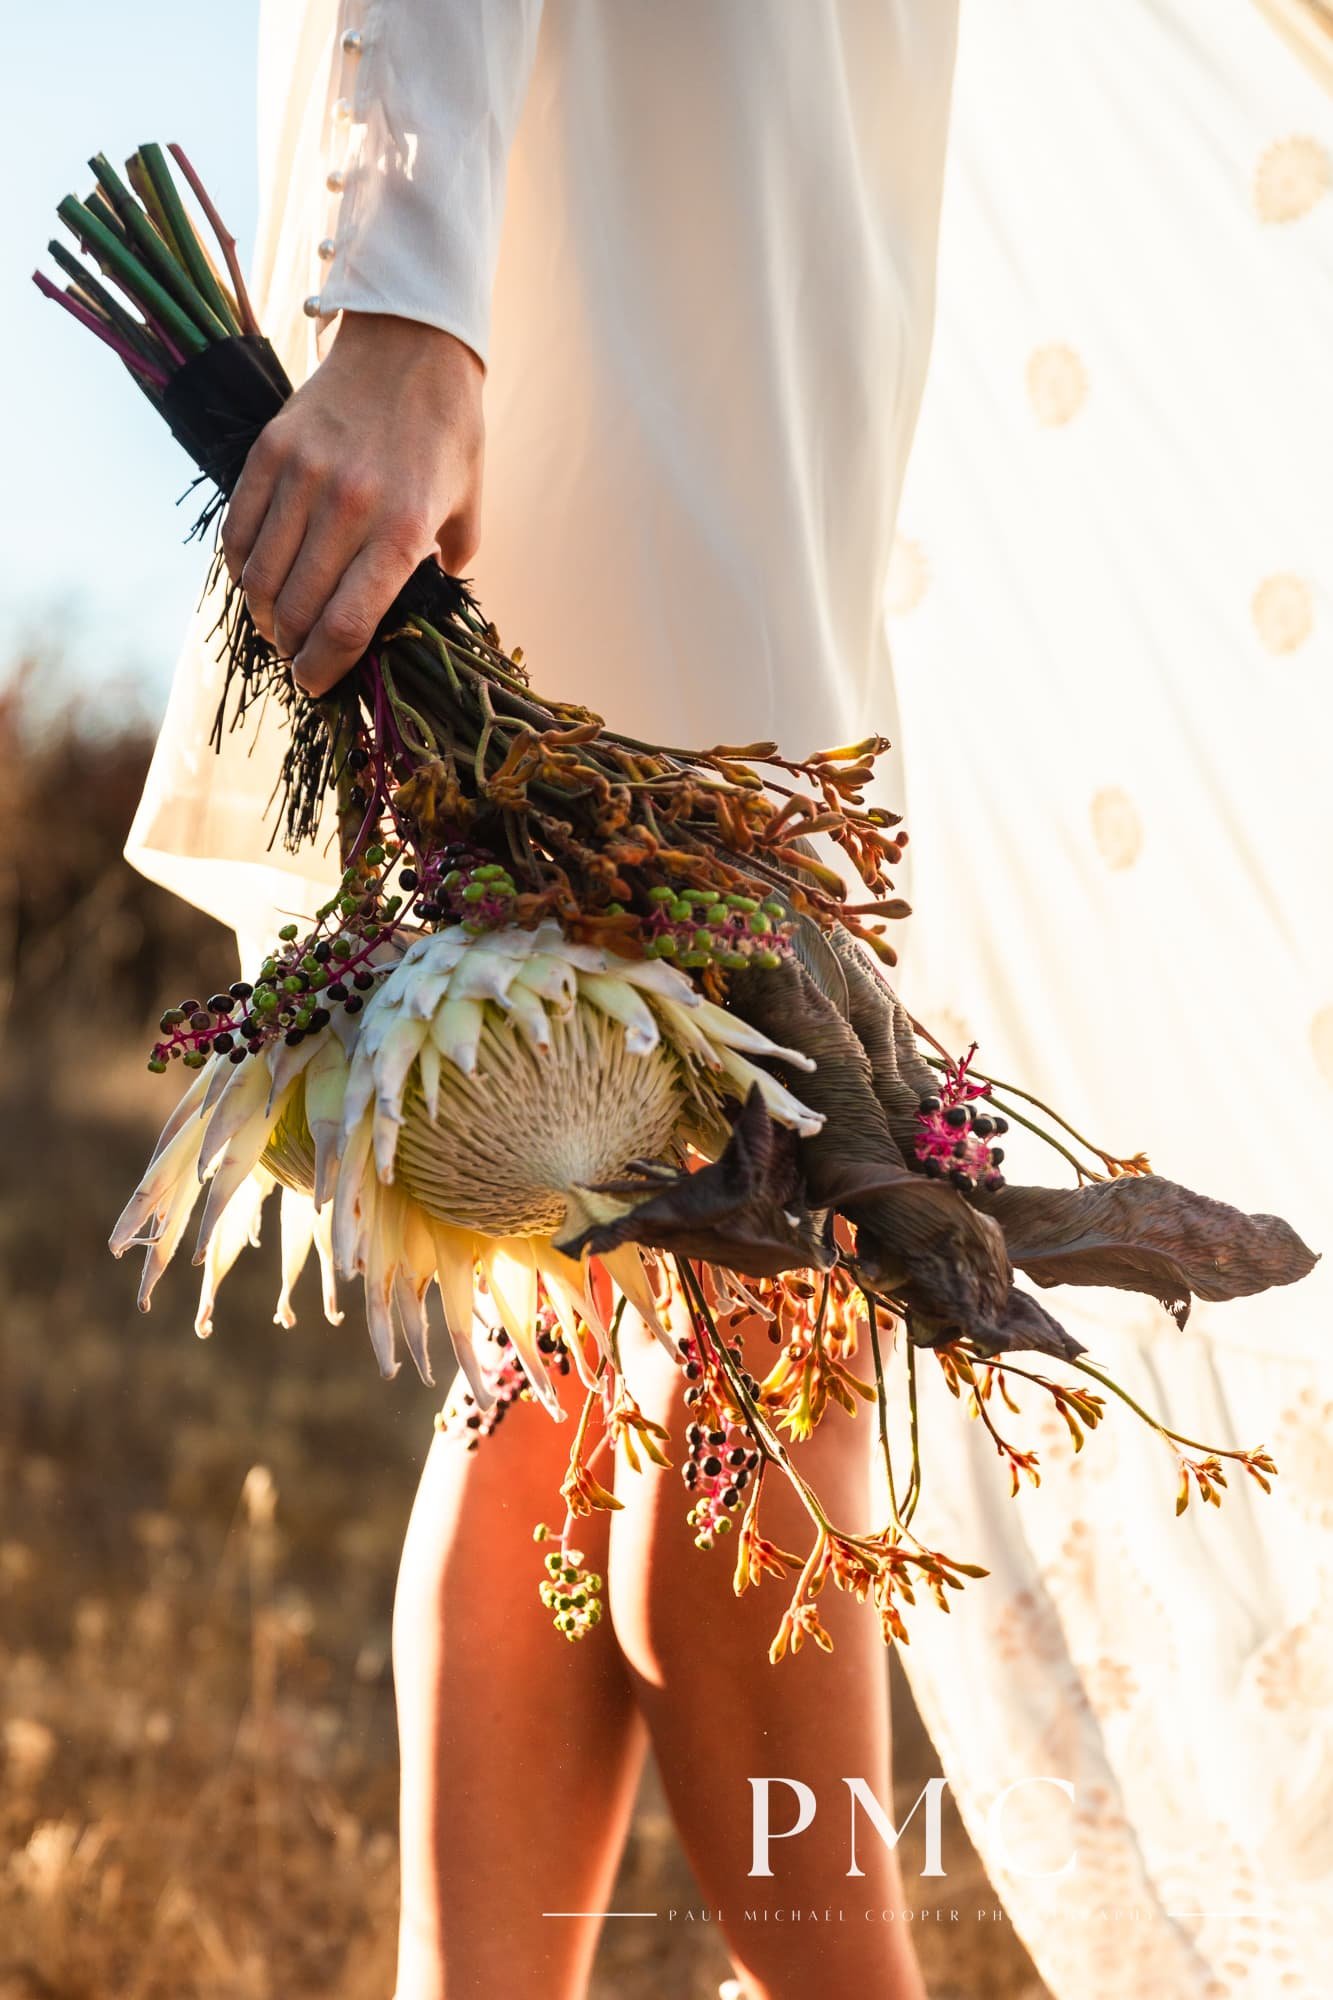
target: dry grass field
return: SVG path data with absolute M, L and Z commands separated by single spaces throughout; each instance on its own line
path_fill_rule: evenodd
M 394 1738 L 388 1648 L 392 1584 L 400 1538 L 438 1397 L 408 1377 L 382 1386 L 354 1319 L 333 1333 L 309 1293 L 294 1331 L 271 1325 L 276 1246 L 243 1260 L 228 1283 L 212 1344 L 192 1338 L 193 1274 L 170 1272 L 150 1318 L 134 1311 L 134 1274 L 108 1258 L 104 1240 L 172 1089 L 143 1070 L 144 1035 L 164 1001 L 231 963 L 222 933 L 132 876 L 118 856 L 147 755 L 142 737 L 36 727 L 18 687 L 0 701 L 0 752 L 8 778 L 0 819 L 0 1543 L 0 2000 L 390 2000 L 396 1887 Z M 705 2000 L 728 1968 L 711 1931 L 626 1922 L 611 1927 L 599 1963 L 595 2000 Z M 967 1928 L 946 1964 L 927 1930 L 922 1945 L 935 2000 L 1039 2000 L 1043 1990 L 1006 1925 Z M 632 1908 L 698 1904 L 653 1782 L 642 1797 L 619 1891 Z M 900 1686 L 898 1799 L 909 1806 L 935 1762 Z M 948 1832 L 955 1901 L 994 1902 L 956 1823 Z

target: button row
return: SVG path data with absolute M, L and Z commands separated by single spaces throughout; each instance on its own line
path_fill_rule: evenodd
M 346 56 L 358 57 L 364 52 L 365 40 L 361 29 L 351 28 L 344 31 L 340 39 L 341 49 Z M 332 106 L 332 117 L 336 125 L 344 128 L 351 123 L 355 106 L 350 98 L 341 95 Z M 345 169 L 336 166 L 326 174 L 325 185 L 329 193 L 339 195 L 346 189 L 347 177 Z M 317 254 L 322 263 L 330 262 L 336 254 L 337 244 L 334 237 L 326 236 L 317 245 Z M 306 317 L 319 318 L 322 311 L 321 296 L 317 292 L 306 298 L 303 308 Z

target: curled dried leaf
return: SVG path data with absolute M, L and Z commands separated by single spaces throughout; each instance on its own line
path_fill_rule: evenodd
M 1217 1302 L 1292 1283 L 1307 1275 L 1318 1259 L 1286 1221 L 1271 1215 L 1249 1215 L 1156 1175 L 1121 1177 L 1071 1190 L 1014 1186 L 974 1197 L 978 1208 L 1002 1226 L 1011 1260 L 1039 1285 L 1096 1285 L 1144 1292 L 1160 1300 L 1184 1326 L 1191 1296 Z
M 687 1258 L 714 1263 L 749 1277 L 772 1277 L 792 1269 L 827 1269 L 834 1260 L 825 1217 L 807 1208 L 797 1164 L 797 1140 L 789 1130 L 774 1124 L 757 1086 L 752 1088 L 725 1149 L 715 1163 L 643 1184 L 656 1190 L 620 1216 L 601 1222 L 560 1246 L 569 1256 L 605 1255 L 621 1244 L 633 1241 Z M 619 1182 L 607 1190 L 623 1198 L 635 1191 L 633 1183 Z

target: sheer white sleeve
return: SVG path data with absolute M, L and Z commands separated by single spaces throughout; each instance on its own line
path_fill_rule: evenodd
M 330 231 L 320 244 L 321 284 L 306 309 L 323 322 L 342 310 L 385 313 L 429 323 L 458 337 L 486 360 L 492 286 L 502 222 L 508 153 L 532 69 L 542 0 L 345 0 L 339 10 L 337 84 L 327 138 Z

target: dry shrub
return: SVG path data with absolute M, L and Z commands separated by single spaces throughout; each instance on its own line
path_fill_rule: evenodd
M 437 1397 L 407 1376 L 379 1385 L 356 1325 L 327 1330 L 309 1289 L 295 1330 L 272 1327 L 275 1249 L 243 1259 L 226 1286 L 214 1343 L 192 1339 L 192 1274 L 171 1271 L 147 1320 L 134 1311 L 132 1275 L 110 1265 L 104 1239 L 162 1110 L 163 1089 L 143 1071 L 144 1044 L 163 999 L 228 973 L 232 946 L 219 928 L 132 874 L 119 855 L 151 748 L 144 728 L 88 727 L 52 698 L 50 669 L 37 666 L 0 689 L 0 998 L 8 1014 L 0 1068 L 0 1466 L 0 2000 L 389 2000 L 393 1978 L 396 1756 L 387 1650 L 396 1555 Z M 598 2000 L 705 2000 L 727 1968 L 715 1928 L 610 1925 L 594 1986 Z M 920 1941 L 940 2000 L 1039 2000 L 1040 1990 L 1008 1928 L 990 1924 Z M 634 1909 L 700 1904 L 650 1779 L 626 1854 L 616 1901 Z M 903 1702 L 897 1802 L 905 1813 L 935 1761 Z M 995 1901 L 955 1824 L 947 1832 L 952 1899 L 966 1910 Z

